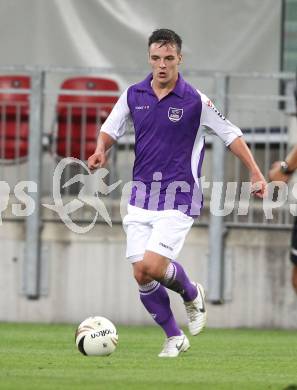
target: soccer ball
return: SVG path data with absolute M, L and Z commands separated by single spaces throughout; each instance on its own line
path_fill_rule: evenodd
M 117 345 L 118 339 L 117 331 L 113 323 L 107 319 L 99 316 L 90 317 L 83 321 L 78 327 L 75 334 L 75 341 L 78 349 L 82 354 L 86 355 L 101 356 L 105 356 L 109 355 L 115 351 Z

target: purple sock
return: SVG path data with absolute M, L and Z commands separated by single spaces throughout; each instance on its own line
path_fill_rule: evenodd
M 192 284 L 184 270 L 181 264 L 175 261 L 169 262 L 169 264 L 163 279 L 161 282 L 164 286 L 180 294 L 186 302 L 194 300 L 197 296 L 197 288 Z
M 181 332 L 176 322 L 170 307 L 170 302 L 168 294 L 165 288 L 157 281 L 153 280 L 153 281 L 144 285 L 139 286 L 140 298 L 142 302 L 145 307 L 157 324 L 161 326 L 166 334 L 168 338 L 174 336 L 181 335 Z

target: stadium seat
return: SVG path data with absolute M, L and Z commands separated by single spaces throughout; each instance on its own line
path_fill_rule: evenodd
M 54 145 L 56 155 L 60 158 L 69 157 L 73 157 L 85 160 L 93 153 L 96 146 L 98 131 L 112 109 L 118 98 L 119 86 L 115 81 L 103 78 L 95 77 L 76 77 L 64 81 L 61 86 L 61 90 L 68 90 L 73 90 L 74 94 L 63 94 L 63 91 L 59 95 L 56 109 L 57 121 L 56 135 Z M 85 91 L 96 92 L 108 92 L 99 96 L 86 93 Z M 84 93 L 78 94 L 83 91 Z
M 30 89 L 30 76 L 14 75 L 5 75 L 0 77 L 0 163 L 11 163 L 23 161 L 27 158 L 28 154 L 29 138 L 29 93 L 17 93 L 1 91 L 1 90 L 6 89 L 16 90 L 19 89 Z

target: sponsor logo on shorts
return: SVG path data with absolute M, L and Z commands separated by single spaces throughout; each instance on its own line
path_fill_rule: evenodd
M 159 242 L 159 245 L 165 248 L 171 250 L 169 251 L 173 251 L 173 248 L 161 242 Z

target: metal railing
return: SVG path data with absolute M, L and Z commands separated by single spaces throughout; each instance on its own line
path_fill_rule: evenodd
M 31 77 L 31 88 L 20 93 L 29 93 L 30 97 L 28 156 L 21 159 L 17 150 L 21 140 L 17 129 L 15 146 L 16 158 L 11 164 L 6 164 L 4 151 L 6 122 L 5 103 L 0 102 L 1 156 L 5 158 L 0 162 L 0 180 L 9 184 L 11 192 L 10 203 L 23 203 L 14 193 L 15 186 L 21 179 L 36 183 L 36 188 L 31 189 L 30 195 L 35 205 L 35 211 L 27 218 L 12 213 L 9 207 L 1 211 L 2 220 L 26 220 L 25 292 L 28 297 L 35 298 L 39 296 L 40 250 L 40 233 L 43 221 L 61 221 L 59 214 L 40 206 L 44 203 L 52 203 L 52 178 L 56 167 L 62 157 L 72 154 L 72 132 L 74 127 L 80 129 L 76 156 L 84 159 L 94 145 L 94 131 L 87 151 L 88 109 L 80 106 L 79 116 L 73 115 L 77 108 L 76 104 L 65 104 L 65 116 L 61 120 L 57 108 L 59 95 L 73 94 L 81 96 L 91 91 L 60 90 L 60 84 L 64 79 L 74 75 L 98 75 L 107 77 L 117 74 L 120 80 L 125 80 L 126 84 L 136 82 L 145 75 L 145 71 L 135 70 L 88 68 L 32 67 L 12 67 L 0 67 L 1 74 L 13 73 L 26 74 Z M 208 94 L 222 112 L 243 129 L 247 141 L 261 168 L 266 175 L 273 160 L 283 159 L 290 145 L 290 113 L 282 106 L 291 102 L 291 97 L 278 94 L 280 83 L 288 83 L 294 80 L 294 74 L 247 74 L 212 72 L 185 70 L 184 74 L 191 83 Z M 224 240 L 226 229 L 231 226 L 237 226 L 269 228 L 288 228 L 292 222 L 288 208 L 284 206 L 275 211 L 275 219 L 266 220 L 260 201 L 250 201 L 247 215 L 238 215 L 236 210 L 239 200 L 241 183 L 248 180 L 248 174 L 230 153 L 226 153 L 223 143 L 215 137 L 207 138 L 207 147 L 203 173 L 209 182 L 223 182 L 232 181 L 237 183 L 235 207 L 224 219 L 209 212 L 212 186 L 205 193 L 205 210 L 196 224 L 210 225 L 209 299 L 220 302 L 222 295 L 222 285 L 224 265 Z M 112 151 L 108 168 L 111 174 L 105 178 L 112 184 L 120 178 L 124 183 L 131 180 L 131 173 L 134 159 L 133 154 L 134 138 L 132 128 Z M 82 187 L 86 186 L 85 197 L 92 197 L 98 189 L 96 180 L 90 183 L 84 167 L 80 166 L 68 166 L 64 173 L 61 185 L 61 198 L 66 203 L 77 197 Z M 120 201 L 122 193 L 122 186 L 104 198 L 104 202 L 113 222 L 121 222 Z M 94 209 L 91 203 L 72 213 L 71 218 L 79 224 L 89 223 L 94 218 Z M 94 120 L 99 126 L 106 114 L 102 115 L 102 105 L 98 104 L 95 108 Z M 77 174 L 81 174 L 81 181 L 79 185 L 62 186 Z M 62 120 L 64 128 L 62 153 L 58 126 Z M 240 86 L 242 80 L 249 80 L 243 95 Z M 21 127 L 21 116 L 16 114 L 16 129 Z M 95 96 L 101 96 L 102 92 L 90 92 Z M 7 93 L 11 92 L 0 89 L 0 93 Z M 261 83 L 265 85 L 263 95 Z M 103 222 L 102 217 L 97 223 Z M 14 94 L 19 93 L 13 89 Z

